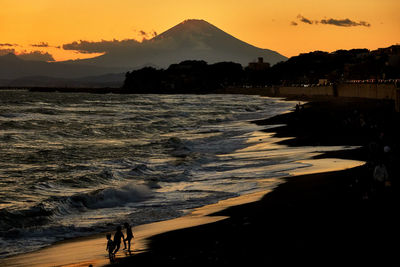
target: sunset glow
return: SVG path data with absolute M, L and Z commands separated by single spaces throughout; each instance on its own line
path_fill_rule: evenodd
M 271 49 L 288 57 L 315 50 L 332 51 L 340 49 L 363 48 L 373 49 L 389 46 L 400 42 L 400 19 L 398 15 L 400 8 L 400 1 L 396 0 L 292 0 L 214 1 L 209 0 L 197 1 L 169 0 L 159 1 L 101 0 L 93 1 L 61 0 L 57 1 L 49 0 L 2 0 L 0 12 L 0 50 L 12 49 L 17 53 L 28 53 L 32 51 L 40 51 L 50 53 L 56 61 L 69 59 L 93 57 L 99 54 L 82 54 L 75 51 L 61 49 L 64 44 L 82 40 L 89 41 L 135 39 L 140 41 L 144 38 L 150 39 L 155 33 L 159 34 L 186 19 L 194 18 L 203 19 L 241 40 L 258 47 Z

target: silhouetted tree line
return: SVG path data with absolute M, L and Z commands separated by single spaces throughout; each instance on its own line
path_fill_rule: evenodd
M 400 46 L 393 46 L 388 48 L 371 51 L 364 49 L 340 50 L 330 53 L 317 51 L 293 57 L 289 59 L 285 62 L 281 62 L 273 66 L 270 71 L 271 72 L 270 79 L 265 80 L 267 84 L 294 83 L 302 83 L 313 84 L 318 83 L 318 79 L 327 79 L 331 82 L 338 82 L 346 80 L 390 79 L 400 78 Z
M 133 93 L 209 93 L 226 87 L 247 85 L 251 86 L 282 85 L 303 83 L 308 84 L 318 83 L 319 79 L 327 79 L 331 82 L 339 82 L 344 80 L 387 79 L 393 79 L 400 78 L 400 46 L 393 46 L 388 48 L 371 51 L 364 49 L 339 50 L 332 53 L 317 51 L 293 57 L 284 62 L 276 64 L 270 68 L 258 70 L 247 67 L 243 68 L 240 64 L 231 62 L 222 62 L 208 65 L 205 61 L 192 60 L 170 65 L 167 69 L 158 69 L 147 67 L 127 73 L 123 88 L 126 92 Z
M 233 86 L 241 84 L 242 74 L 243 70 L 241 64 L 230 62 L 222 62 L 209 65 L 204 61 L 198 61 L 193 60 L 189 61 L 184 61 L 178 64 L 171 64 L 166 70 L 162 69 L 156 69 L 152 67 L 147 67 L 127 73 L 123 88 L 136 93 L 184 93 L 211 92 L 215 90 L 229 86 Z

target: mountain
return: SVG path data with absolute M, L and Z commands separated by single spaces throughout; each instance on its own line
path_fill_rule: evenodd
M 264 61 L 268 62 L 272 65 L 282 61 L 288 60 L 287 58 L 276 52 L 268 49 L 261 49 L 246 43 L 230 35 L 211 24 L 203 20 L 186 20 L 152 39 L 153 42 L 158 43 L 162 47 L 169 47 L 175 45 L 175 50 L 181 52 L 177 55 L 184 56 L 178 62 L 188 59 L 204 60 L 209 63 L 213 63 L 225 61 L 232 61 L 247 66 L 249 62 L 255 61 L 259 57 L 263 57 Z
M 124 82 L 121 73 L 148 66 L 165 68 L 174 63 L 178 63 L 185 60 L 203 60 L 211 64 L 216 62 L 227 61 L 237 62 L 244 66 L 262 56 L 265 62 L 273 64 L 288 59 L 278 53 L 267 49 L 261 49 L 246 43 L 230 35 L 209 23 L 203 20 L 187 20 L 151 39 L 140 42 L 133 41 L 121 46 L 116 45 L 106 51 L 104 55 L 88 59 L 59 62 L 28 61 L 11 54 L 0 56 L 0 86 L 4 86 L 21 84 L 26 85 L 33 84 L 44 86 L 48 82 L 48 86 L 63 84 L 67 86 L 85 85 L 95 84 L 94 77 L 100 76 L 101 82 L 96 84 L 116 84 Z M 110 72 L 114 75 L 107 76 Z
M 155 65 L 159 67 L 166 68 L 171 64 L 180 62 L 186 60 L 203 60 L 209 63 L 214 63 L 224 61 L 231 61 L 239 63 L 246 67 L 249 62 L 255 61 L 259 57 L 263 57 L 265 62 L 272 64 L 287 60 L 287 58 L 276 52 L 268 49 L 261 49 L 246 43 L 230 35 L 209 23 L 203 20 L 187 20 L 155 37 L 138 44 L 134 44 L 130 47 L 122 47 L 119 49 L 114 49 L 99 57 L 71 62 L 75 64 L 83 64 L 98 66 L 118 67 L 122 66 L 126 67 L 135 68 L 146 65 Z

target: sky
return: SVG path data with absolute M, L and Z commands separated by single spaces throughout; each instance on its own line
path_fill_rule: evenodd
M 274 50 L 288 57 L 317 50 L 332 52 L 339 49 L 366 48 L 371 50 L 400 43 L 400 0 L 217 0 L 145 0 L 95 0 L 0 0 L 0 55 L 10 51 L 29 58 L 40 57 L 48 61 L 54 60 L 58 61 L 72 59 L 92 57 L 98 54 L 83 54 L 73 50 L 64 50 L 62 45 L 81 40 L 90 41 L 135 39 L 140 41 L 144 38 L 150 39 L 155 33 L 159 34 L 187 19 L 203 19 L 241 40 L 258 47 Z

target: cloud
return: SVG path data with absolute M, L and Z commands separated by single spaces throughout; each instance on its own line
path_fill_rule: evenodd
M 41 48 L 45 47 L 49 47 L 49 44 L 45 42 L 41 42 L 38 44 L 32 44 L 29 46 L 36 47 L 41 47 Z
M 372 25 L 369 23 L 364 21 L 356 22 L 349 19 L 348 18 L 344 19 L 335 19 L 331 18 L 329 19 L 323 19 L 319 22 L 322 24 L 326 24 L 343 27 L 347 27 L 362 26 L 369 27 Z
M 20 53 L 17 55 L 20 59 L 32 61 L 55 61 L 52 55 L 47 52 L 36 51 L 33 51 L 29 52 L 24 52 Z
M 5 46 L 9 47 L 16 46 L 15 44 L 5 43 L 0 43 L 0 46 L 4 47 Z
M 8 55 L 9 54 L 13 54 L 19 58 L 23 60 L 36 61 L 55 61 L 55 60 L 52 55 L 47 52 L 37 51 L 37 50 L 29 52 L 25 50 L 21 51 L 17 51 L 13 48 L 0 48 L 0 56 Z M 0 44 L 0 47 L 5 47 L 18 46 L 20 45 L 12 44 Z
M 155 31 L 147 32 L 143 30 L 138 30 L 137 33 L 141 38 L 142 36 L 143 41 L 145 41 L 149 39 L 153 38 L 157 36 L 157 32 Z
M 81 40 L 78 42 L 74 42 L 66 44 L 63 44 L 62 47 L 65 50 L 73 50 L 78 51 L 81 53 L 105 53 L 116 50 L 116 49 L 125 48 L 131 48 L 131 47 L 140 45 L 141 44 L 137 41 L 133 39 L 117 40 L 115 39 L 111 41 L 104 40 L 97 42 L 93 42 L 89 41 Z
M 297 17 L 301 22 L 308 24 L 312 24 L 314 23 L 310 20 L 306 18 L 299 14 Z
M 354 27 L 359 26 L 370 27 L 371 25 L 370 23 L 363 21 L 356 22 L 347 18 L 345 19 L 336 19 L 332 18 L 319 20 L 310 20 L 299 14 L 296 18 L 301 22 L 312 25 L 313 24 L 318 24 L 320 23 L 326 25 L 330 25 L 342 27 Z M 292 21 L 291 24 L 293 26 L 298 26 L 297 22 Z

